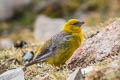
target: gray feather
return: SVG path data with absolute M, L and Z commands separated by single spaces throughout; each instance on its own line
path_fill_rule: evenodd
M 59 32 L 61 33 L 54 36 L 50 39 L 50 44 L 49 44 L 41 51 L 39 55 L 37 55 L 36 60 L 38 61 L 42 61 L 47 59 L 52 56 L 54 56 L 54 54 L 57 50 L 59 48 L 67 48 L 69 45 L 69 39 L 75 36 L 73 36 L 73 35 L 68 33 L 64 31 L 61 31 L 63 32 Z

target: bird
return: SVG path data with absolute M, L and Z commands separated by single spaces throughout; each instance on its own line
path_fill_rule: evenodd
M 65 63 L 72 55 L 75 50 L 81 45 L 83 41 L 83 37 L 82 26 L 84 23 L 83 21 L 79 21 L 78 19 L 71 19 L 67 21 L 64 25 L 63 30 L 56 34 L 48 40 L 43 44 L 35 55 L 33 60 L 25 65 L 25 67 L 27 67 L 31 65 L 43 62 L 47 62 L 54 65 L 59 67 L 65 64 Z

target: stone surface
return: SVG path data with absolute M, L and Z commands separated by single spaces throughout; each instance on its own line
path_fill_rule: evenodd
M 4 72 L 4 73 L 0 75 L 0 80 L 25 80 L 24 77 L 24 73 L 22 69 L 21 68 L 17 68 L 17 69 L 10 70 L 6 72 Z
M 14 44 L 12 40 L 8 39 L 0 39 L 0 47 L 6 49 L 4 48 L 9 48 L 13 46 L 13 44 Z
M 37 19 L 35 23 L 34 29 L 34 33 L 35 39 L 40 40 L 45 40 L 49 39 L 49 38 L 62 30 L 64 25 L 65 21 L 64 19 L 52 19 L 46 16 L 42 15 L 40 15 Z
M 26 61 L 31 61 L 33 59 L 34 55 L 33 51 L 29 51 L 25 53 L 23 57 L 23 60 Z
M 0 20 L 5 20 L 9 19 L 14 16 L 15 11 L 19 8 L 29 5 L 32 1 L 33 0 L 0 0 Z
M 68 80 L 84 80 L 83 76 L 81 72 L 80 68 L 78 68 L 72 73 L 71 73 L 67 79 Z
M 81 71 L 82 74 L 84 75 L 94 70 L 96 68 L 92 66 L 87 66 L 86 68 L 82 68 Z
M 80 48 L 79 48 L 75 51 L 73 55 L 66 63 L 68 67 L 72 68 L 81 67 L 85 67 L 89 64 L 94 62 L 98 60 L 99 61 L 103 60 L 111 55 L 115 55 L 113 54 L 120 52 L 120 18 L 118 19 L 111 24 L 107 26 L 102 30 L 95 36 L 91 38 L 90 38 L 83 43 Z

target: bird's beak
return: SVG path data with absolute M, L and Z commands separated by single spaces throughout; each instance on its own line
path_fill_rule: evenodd
M 76 26 L 80 26 L 84 24 L 86 22 L 80 22 L 75 24 Z
M 79 22 L 78 25 L 80 26 L 84 24 L 86 22 Z

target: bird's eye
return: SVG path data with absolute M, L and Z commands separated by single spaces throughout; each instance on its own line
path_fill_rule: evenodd
M 80 23 L 78 22 L 76 23 L 72 24 L 74 25 L 78 25 Z
M 84 22 L 77 22 L 72 25 L 75 25 L 80 26 L 84 24 Z

